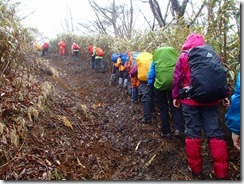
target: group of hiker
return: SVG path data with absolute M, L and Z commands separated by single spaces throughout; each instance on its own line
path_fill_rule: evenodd
M 111 59 L 113 66 L 109 84 L 117 83 L 119 88 L 125 88 L 131 98 L 132 103 L 137 104 L 141 102 L 143 110 L 143 115 L 141 122 L 145 124 L 150 125 L 152 121 L 152 114 L 155 110 L 155 106 L 158 107 L 161 124 L 161 136 L 164 138 L 170 138 L 174 136 L 184 141 L 188 164 L 188 168 L 194 178 L 203 179 L 203 162 L 201 154 L 202 148 L 202 140 L 203 132 L 208 141 L 210 151 L 213 162 L 213 169 L 212 174 L 218 179 L 228 179 L 229 173 L 229 165 L 227 145 L 224 139 L 224 133 L 219 122 L 219 108 L 221 104 L 228 109 L 225 118 L 226 126 L 231 130 L 233 143 L 236 148 L 240 151 L 240 73 L 238 74 L 234 94 L 232 94 L 227 83 L 226 69 L 224 67 L 220 57 L 215 52 L 211 46 L 206 44 L 203 35 L 195 33 L 191 33 L 186 39 L 182 46 L 182 50 L 180 54 L 177 53 L 176 49 L 170 46 L 159 47 L 152 53 L 147 52 L 133 51 L 126 53 L 113 53 Z M 98 73 L 99 66 L 103 73 L 105 73 L 105 67 L 103 61 L 104 53 L 101 48 L 91 44 L 88 48 L 88 52 L 91 58 L 91 69 Z M 79 46 L 74 42 L 71 47 L 72 54 L 75 61 L 78 59 Z M 66 49 L 66 45 L 62 40 L 58 43 L 60 55 L 65 55 Z M 49 46 L 48 42 L 42 45 L 42 57 L 48 52 Z M 174 131 L 171 130 L 170 119 L 172 118 L 174 125 Z M 228 99 L 231 95 L 231 101 Z
M 105 73 L 105 66 L 103 60 L 104 55 L 104 51 L 99 47 L 91 44 L 88 49 L 88 52 L 91 57 L 91 68 L 96 72 L 98 72 L 99 67 L 100 68 L 102 69 L 102 73 Z M 42 57 L 48 54 L 49 48 L 50 46 L 48 41 L 45 41 L 42 45 L 37 43 L 35 47 L 37 51 L 41 52 L 41 57 Z M 78 60 L 78 55 L 80 47 L 79 46 L 76 42 L 73 42 L 72 46 L 71 47 L 71 51 L 73 60 L 76 61 Z M 65 56 L 67 51 L 67 47 L 66 43 L 62 40 L 58 42 L 59 51 L 59 55 L 61 56 Z
M 226 71 L 219 56 L 214 51 L 211 46 L 206 44 L 204 38 L 201 34 L 192 33 L 188 36 L 183 45 L 181 54 L 179 56 L 175 48 L 168 46 L 157 48 L 152 54 L 148 52 L 138 52 L 134 51 L 127 53 L 114 53 L 111 58 L 113 65 L 112 73 L 110 77 L 110 84 L 115 81 L 120 88 L 125 88 L 130 96 L 133 103 L 142 102 L 143 114 L 142 123 L 150 124 L 152 120 L 152 114 L 155 110 L 154 105 L 158 106 L 161 123 L 161 135 L 165 138 L 172 138 L 172 132 L 170 122 L 170 116 L 174 123 L 174 128 L 173 135 L 179 138 L 185 142 L 186 153 L 188 161 L 188 168 L 191 172 L 193 176 L 199 179 L 203 179 L 203 166 L 201 153 L 202 147 L 202 130 L 208 140 L 210 152 L 213 160 L 213 169 L 212 174 L 218 179 L 228 179 L 229 166 L 227 145 L 224 139 L 224 134 L 219 122 L 219 106 L 222 105 L 229 109 L 225 117 L 227 126 L 233 133 L 232 137 L 234 145 L 237 149 L 240 149 L 240 74 L 236 82 L 236 91 L 231 97 L 231 103 L 229 99 L 231 92 L 227 82 Z
M 36 47 L 36 50 L 41 52 L 41 57 L 42 57 L 48 54 L 50 46 L 48 41 L 44 41 L 42 45 L 38 43 L 35 47 Z M 73 60 L 76 61 L 78 60 L 78 55 L 80 47 L 79 46 L 76 42 L 73 42 L 72 46 L 71 47 L 71 51 Z M 67 51 L 66 44 L 62 39 L 59 43 L 58 41 L 59 53 L 60 54 L 58 55 L 63 56 L 65 55 Z
M 78 60 L 78 55 L 80 47 L 76 42 L 73 42 L 72 46 L 71 47 L 71 51 L 73 60 L 76 61 Z M 59 49 L 59 53 L 62 57 L 63 56 L 66 54 L 66 43 L 62 40 L 58 43 Z

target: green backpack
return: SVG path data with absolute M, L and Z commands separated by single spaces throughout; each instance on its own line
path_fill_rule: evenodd
M 153 60 L 155 64 L 155 78 L 154 87 L 159 90 L 166 90 L 168 91 L 172 89 L 173 79 L 173 75 L 177 59 L 178 59 L 178 55 L 174 47 L 160 47 L 153 52 Z

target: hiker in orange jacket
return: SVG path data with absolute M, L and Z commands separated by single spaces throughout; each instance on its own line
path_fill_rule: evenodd
M 124 83 L 124 87 L 127 91 L 128 94 L 131 98 L 132 90 L 131 86 L 131 82 L 130 78 L 131 80 L 129 73 L 130 75 L 130 69 L 131 71 L 133 59 L 132 52 L 128 52 L 127 55 L 128 56 L 127 60 L 124 65 L 125 69 L 125 72 L 124 77 L 125 75 Z
M 125 62 L 126 64 L 126 60 L 127 58 L 127 62 L 129 58 L 127 54 L 123 53 L 120 53 L 119 57 L 118 58 L 116 64 L 115 62 L 115 67 L 118 67 L 119 71 L 119 87 L 123 88 L 122 87 L 126 88 L 125 87 L 127 86 L 128 80 L 128 76 L 126 71 L 126 67 Z
M 136 62 L 130 73 L 133 76 L 137 75 L 138 81 L 139 79 L 140 84 L 138 87 L 138 94 L 142 94 L 140 96 L 140 102 L 142 103 L 143 107 L 143 112 L 144 114 L 142 119 L 142 123 L 149 124 L 151 123 L 152 117 L 152 113 L 154 109 L 154 104 L 153 89 L 149 86 L 148 85 L 148 74 L 150 67 L 153 58 L 151 53 L 147 52 L 141 52 L 136 58 Z
M 105 67 L 103 61 L 104 51 L 99 47 L 93 47 L 93 52 L 92 56 L 96 57 L 95 58 L 94 65 L 94 69 L 97 73 L 98 69 L 98 67 L 99 65 L 102 69 L 102 73 L 105 73 Z
M 64 41 L 62 40 L 58 43 L 59 49 L 59 54 L 61 55 L 65 55 L 65 49 L 66 45 Z
M 127 66 L 127 70 L 129 75 L 131 87 L 131 99 L 133 103 L 138 103 L 138 88 L 140 84 L 139 80 L 138 79 L 136 71 L 138 69 L 135 67 L 136 63 L 136 57 L 141 53 L 139 52 L 134 51 L 132 52 L 131 52 L 129 61 Z M 134 76 L 133 74 L 134 72 Z

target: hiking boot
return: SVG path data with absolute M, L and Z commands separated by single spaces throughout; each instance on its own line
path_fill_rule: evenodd
M 150 124 L 151 122 L 151 120 L 146 120 L 144 117 L 142 120 L 143 125 L 144 124 Z
M 138 100 L 134 99 L 131 99 L 131 102 L 135 104 L 138 104 Z
M 204 176 L 202 172 L 200 172 L 196 173 L 192 172 L 191 168 L 188 166 L 188 171 L 192 174 L 192 178 L 198 180 L 203 180 L 204 178 Z
M 204 176 L 202 172 L 198 173 L 192 173 L 192 178 L 198 180 L 204 180 Z
M 161 136 L 164 138 L 170 139 L 171 137 L 171 133 L 165 134 L 164 135 L 161 131 Z
M 174 135 L 175 137 L 181 139 L 183 141 L 184 141 L 186 137 L 184 133 L 183 132 L 179 130 L 175 130 Z

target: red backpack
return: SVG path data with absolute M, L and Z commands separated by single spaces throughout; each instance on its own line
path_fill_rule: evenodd
M 88 51 L 89 55 L 92 55 L 93 51 L 93 45 L 92 45 L 88 47 Z
M 101 48 L 97 47 L 96 46 L 96 50 L 94 51 L 96 51 L 96 55 L 99 56 L 104 56 L 104 52 Z
M 74 44 L 73 47 L 73 49 L 77 50 L 78 48 L 79 50 L 79 46 L 76 44 Z
M 49 44 L 46 42 L 45 41 L 43 47 L 45 48 L 49 48 Z

